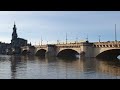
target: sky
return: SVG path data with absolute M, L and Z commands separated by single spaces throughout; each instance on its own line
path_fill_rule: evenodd
M 41 38 L 43 39 L 42 44 L 47 44 L 57 43 L 57 41 L 58 39 L 60 43 L 65 42 L 66 38 L 66 34 L 67 32 L 67 36 L 68 42 L 73 42 L 77 40 L 78 41 L 86 40 L 87 36 L 88 36 L 89 43 L 90 42 L 95 42 L 99 40 L 99 35 L 101 36 L 100 39 L 102 41 L 114 41 L 115 39 L 115 25 L 116 23 L 116 27 L 117 39 L 119 42 L 120 38 L 119 34 L 120 30 L 120 11 L 0 11 L 0 41 L 3 42 L 10 43 L 11 41 L 13 29 L 14 22 L 14 20 L 16 24 L 18 37 L 23 38 L 28 40 L 28 43 L 32 42 L 31 43 L 36 45 L 41 44 Z

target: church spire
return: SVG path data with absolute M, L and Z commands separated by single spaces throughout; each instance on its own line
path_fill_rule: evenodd
M 16 32 L 17 29 L 15 24 L 15 20 L 14 23 L 13 31 L 12 35 L 12 39 L 16 39 L 17 37 L 17 30 Z
M 17 26 L 15 24 L 15 20 L 14 22 L 14 26 Z
M 14 27 L 12 28 L 16 29 L 15 20 L 14 23 Z

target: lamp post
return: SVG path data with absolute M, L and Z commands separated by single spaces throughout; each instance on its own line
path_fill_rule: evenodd
M 57 44 L 59 44 L 59 40 L 57 40 Z
M 101 36 L 99 34 L 98 38 L 99 36 L 99 43 L 100 41 Z
M 76 36 L 76 43 L 78 43 L 78 38 Z
M 67 43 L 67 32 L 66 34 L 66 45 Z
M 40 43 L 39 41 L 39 45 L 40 47 Z
M 115 42 L 117 42 L 117 38 L 116 31 L 116 23 L 115 25 Z
M 86 40 L 88 43 L 88 33 L 87 36 Z
M 42 46 L 42 41 L 43 41 L 41 36 L 41 44 Z

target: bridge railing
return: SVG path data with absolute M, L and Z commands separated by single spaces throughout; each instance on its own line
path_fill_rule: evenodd
M 106 48 L 110 47 L 115 48 L 116 47 L 120 47 L 120 42 L 97 42 L 92 45 L 95 47 L 106 47 Z
M 79 44 L 60 44 L 55 46 L 58 46 L 56 47 L 65 48 L 80 48 L 82 46 Z
M 55 44 L 56 45 L 66 45 L 71 44 L 69 45 L 81 44 L 83 42 L 78 42 L 74 41 L 76 42 L 66 42 L 68 43 L 64 42 Z
M 47 48 L 47 45 L 35 45 L 35 47 L 40 48 Z

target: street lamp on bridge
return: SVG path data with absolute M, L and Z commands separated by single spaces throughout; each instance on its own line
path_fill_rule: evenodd
M 41 36 L 41 44 L 42 46 L 42 41 L 43 41 Z
M 98 38 L 99 36 L 99 43 L 100 41 L 101 36 L 99 34 Z
M 78 43 L 78 37 L 76 37 L 76 43 Z
M 116 29 L 116 23 L 115 25 L 115 42 L 117 42 L 117 38 Z
M 40 43 L 39 41 L 39 45 L 40 47 Z
M 68 41 L 67 36 L 67 32 L 66 35 L 66 45 L 67 43 L 67 39 Z
M 59 40 L 57 40 L 57 44 L 60 44 Z
M 88 35 L 87 33 L 86 41 L 88 42 Z

